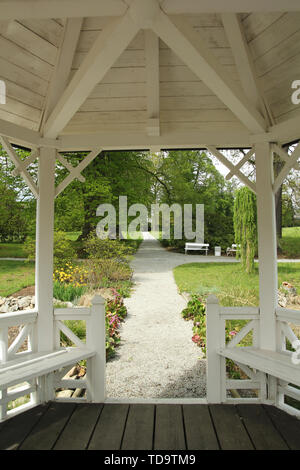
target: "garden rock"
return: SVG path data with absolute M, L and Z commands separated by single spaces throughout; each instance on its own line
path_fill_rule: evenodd
M 34 309 L 35 305 L 35 296 L 23 296 L 25 297 L 20 296 L 16 297 L 10 296 L 8 297 L 0 297 L 0 314 L 5 313 Z M 63 302 L 57 299 L 53 299 L 53 304 L 62 306 L 68 308 L 72 308 L 74 305 L 70 302 Z

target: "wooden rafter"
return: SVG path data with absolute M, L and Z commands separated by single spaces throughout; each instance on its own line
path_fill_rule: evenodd
M 265 100 L 259 87 L 259 84 L 256 76 L 254 64 L 239 16 L 235 13 L 223 13 L 222 18 L 223 26 L 233 54 L 237 68 L 237 71 L 245 94 L 254 107 L 264 115 L 267 124 L 270 125 L 274 123 L 274 119 L 266 104 Z
M 106 73 L 132 40 L 138 31 L 139 28 L 127 12 L 123 17 L 117 19 L 113 19 L 100 33 L 94 44 L 53 110 L 44 127 L 44 137 L 56 138 L 64 128 L 89 95 L 93 89 L 102 79 Z
M 266 128 L 265 120 L 262 116 L 248 100 L 241 89 L 232 80 L 202 39 L 200 34 L 194 31 L 190 23 L 182 17 L 169 17 L 162 12 L 157 16 L 152 28 L 156 33 L 177 55 L 220 99 L 236 116 L 251 132 L 255 133 L 264 132 Z
M 68 83 L 70 75 L 73 60 L 82 25 L 82 18 L 72 18 L 66 20 L 64 28 L 63 36 L 57 59 L 57 61 L 53 75 L 50 84 L 47 97 L 46 104 L 41 125 L 41 129 L 43 130 L 43 125 L 53 110 L 59 99 L 62 95 Z
M 6 137 L 0 136 L 0 140 L 3 147 L 9 157 L 15 166 L 14 174 L 20 174 L 32 192 L 36 199 L 38 196 L 38 189 L 30 174 L 26 168 L 37 158 L 38 154 L 37 150 L 33 150 L 30 156 L 24 161 L 21 160 Z
M 159 39 L 156 34 L 149 30 L 145 30 L 145 46 L 146 68 L 146 77 L 147 81 L 146 85 L 147 89 L 147 135 L 157 136 L 160 135 L 160 120 L 159 122 L 160 105 L 159 72 Z
M 56 188 L 55 193 L 56 198 L 74 179 L 78 179 L 78 180 L 84 183 L 85 179 L 81 174 L 82 171 L 98 156 L 101 151 L 101 149 L 91 151 L 75 168 L 69 164 L 63 156 L 59 154 L 57 156 L 58 160 L 69 170 L 69 174 L 66 177 Z
M 212 146 L 206 146 L 207 150 L 213 155 L 225 166 L 230 170 L 230 172 L 237 176 L 240 180 L 242 182 L 252 191 L 256 194 L 256 185 L 246 176 L 238 169 L 236 169 L 235 165 L 228 160 L 221 152 L 214 147 Z
M 290 170 L 296 167 L 298 168 L 298 161 L 300 158 L 300 142 L 296 147 L 291 155 L 289 156 L 284 150 L 277 146 L 275 146 L 275 150 L 279 155 L 283 160 L 284 158 L 285 163 L 283 167 L 274 182 L 273 186 L 273 190 L 275 194 L 276 194 L 280 187 L 283 183 L 288 174 L 289 174 Z

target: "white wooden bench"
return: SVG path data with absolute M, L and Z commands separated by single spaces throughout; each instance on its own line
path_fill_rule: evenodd
M 185 254 L 187 254 L 187 251 L 193 250 L 194 251 L 205 251 L 206 256 L 208 254 L 209 244 L 199 243 L 191 242 L 185 244 Z
M 233 243 L 231 247 L 227 247 L 226 251 L 226 255 L 228 256 L 237 252 L 240 247 L 240 245 L 234 244 Z
M 228 390 L 254 390 L 258 393 L 257 398 L 249 398 L 248 401 L 267 402 L 274 403 L 279 407 L 290 413 L 300 416 L 300 411 L 287 404 L 285 397 L 290 397 L 300 402 L 300 390 L 296 387 L 300 387 L 300 365 L 293 362 L 293 353 L 286 348 L 286 339 L 292 344 L 299 339 L 291 328 L 290 324 L 300 325 L 300 311 L 280 308 L 276 309 L 278 337 L 277 351 L 266 350 L 260 347 L 260 320 L 259 309 L 254 307 L 220 307 L 218 301 L 214 296 L 209 296 L 207 304 L 207 378 L 208 401 L 217 403 L 224 402 L 245 402 L 248 398 L 229 398 Z M 225 334 L 227 320 L 239 320 L 249 320 L 246 325 L 226 343 Z M 237 365 L 247 378 L 239 379 L 228 378 L 226 371 L 226 359 L 230 359 Z M 252 345 L 244 346 L 240 343 L 250 332 L 252 336 Z
M 87 391 L 87 401 L 94 401 L 103 402 L 105 397 L 105 325 L 104 300 L 96 295 L 91 308 L 55 309 L 54 314 L 55 340 L 55 347 L 53 351 L 36 351 L 34 347 L 34 338 L 39 314 L 35 311 L 25 311 L 0 315 L 0 422 L 29 408 L 43 402 L 55 399 L 55 390 L 61 388 L 81 388 Z M 87 375 L 86 379 L 81 380 L 63 379 L 69 369 L 81 360 L 87 360 Z M 82 342 L 65 324 L 64 320 L 80 320 L 86 323 L 86 343 Z M 8 328 L 21 325 L 19 335 L 8 348 Z M 8 406 L 9 402 L 30 395 L 30 400 L 24 405 L 15 408 L 9 411 Z M 73 347 L 61 347 L 61 332 L 75 345 Z M 20 352 L 20 348 L 23 344 L 27 340 L 27 350 Z

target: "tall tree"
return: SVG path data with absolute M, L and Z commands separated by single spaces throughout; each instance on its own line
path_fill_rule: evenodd
M 247 273 L 252 273 L 254 270 L 254 258 L 257 247 L 257 218 L 256 197 L 253 192 L 246 187 L 237 190 L 234 205 L 234 222 L 235 240 L 238 245 L 240 245 L 238 252 L 241 258 L 242 263 Z

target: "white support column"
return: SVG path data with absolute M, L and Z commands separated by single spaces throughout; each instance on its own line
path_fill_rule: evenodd
M 48 351 L 52 350 L 54 346 L 53 319 L 53 240 L 54 222 L 55 172 L 56 150 L 51 148 L 41 148 L 39 159 L 39 173 L 38 182 L 39 192 L 37 204 L 37 219 L 36 242 L 36 304 L 38 312 L 38 325 L 36 339 L 38 351 Z
M 273 158 L 270 143 L 260 143 L 255 145 L 256 167 L 257 218 L 258 226 L 259 278 L 260 304 L 260 348 L 270 350 L 276 351 L 276 322 L 275 309 L 277 306 L 277 250 L 276 231 L 275 208 L 275 200 L 272 187 L 273 181 Z

